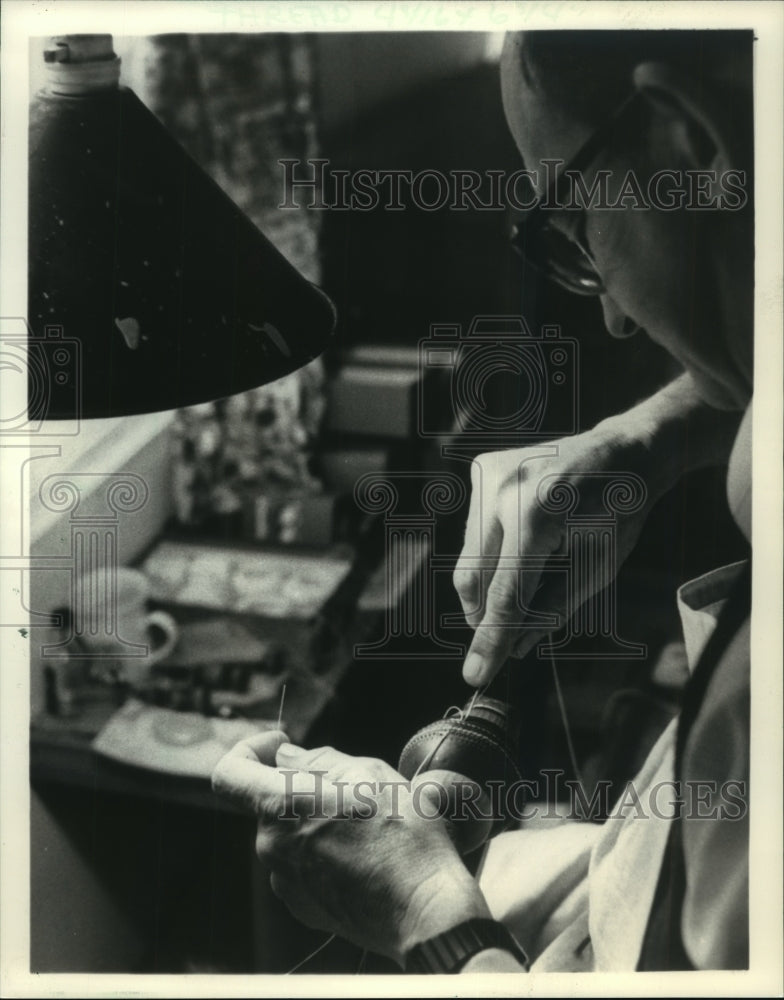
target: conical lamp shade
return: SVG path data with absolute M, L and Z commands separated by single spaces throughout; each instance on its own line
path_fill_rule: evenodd
M 41 93 L 31 109 L 29 176 L 29 308 L 31 373 L 51 372 L 53 351 L 69 361 L 68 378 L 49 379 L 45 393 L 30 385 L 30 418 L 110 417 L 169 409 L 223 397 L 281 378 L 321 354 L 334 329 L 335 311 L 328 297 L 304 278 L 186 153 L 131 90 L 114 85 L 79 94 Z

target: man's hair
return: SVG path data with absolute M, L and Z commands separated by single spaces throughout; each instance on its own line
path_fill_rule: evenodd
M 632 73 L 637 64 L 648 61 L 661 62 L 677 70 L 697 86 L 710 88 L 721 97 L 750 100 L 752 85 L 752 30 L 565 31 L 532 31 L 522 33 L 520 51 L 521 72 L 530 86 L 541 88 L 548 97 L 574 119 L 596 126 L 633 90 Z

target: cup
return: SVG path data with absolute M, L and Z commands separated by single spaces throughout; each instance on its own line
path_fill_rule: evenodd
M 176 622 L 170 614 L 161 610 L 149 611 L 147 605 L 150 594 L 150 585 L 144 574 L 137 570 L 125 567 L 108 567 L 77 577 L 75 597 L 72 609 L 75 633 L 79 638 L 92 675 L 103 680 L 124 682 L 135 688 L 146 681 L 153 666 L 167 657 L 176 645 L 179 633 Z

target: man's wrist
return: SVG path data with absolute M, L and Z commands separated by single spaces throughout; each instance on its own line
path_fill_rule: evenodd
M 698 391 L 691 374 L 685 373 L 665 387 L 652 398 L 658 426 L 656 437 L 659 444 L 657 456 L 661 461 L 666 461 L 666 455 L 682 469 L 691 470 L 708 466 L 727 464 L 742 416 L 742 411 L 717 409 L 704 401 Z
M 415 946 L 464 922 L 476 918 L 492 918 L 486 902 L 476 883 L 461 863 L 460 869 L 446 873 L 439 873 L 424 881 L 418 889 L 408 909 L 400 929 L 396 959 L 402 968 L 407 953 Z
M 627 453 L 630 471 L 637 471 L 645 482 L 651 499 L 656 499 L 671 489 L 686 472 L 713 465 L 721 465 L 727 463 L 742 415 L 738 412 L 717 410 L 701 399 L 690 374 L 685 373 L 628 411 L 607 418 L 594 428 L 614 441 L 618 451 Z

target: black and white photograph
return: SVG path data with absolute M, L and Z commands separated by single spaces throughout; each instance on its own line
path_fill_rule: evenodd
M 2 955 L 2 996 L 782 996 L 782 898 L 782 260 L 782 4 L 374 1 L 4 2 L 2 6 L 2 264 L 0 296 Z

